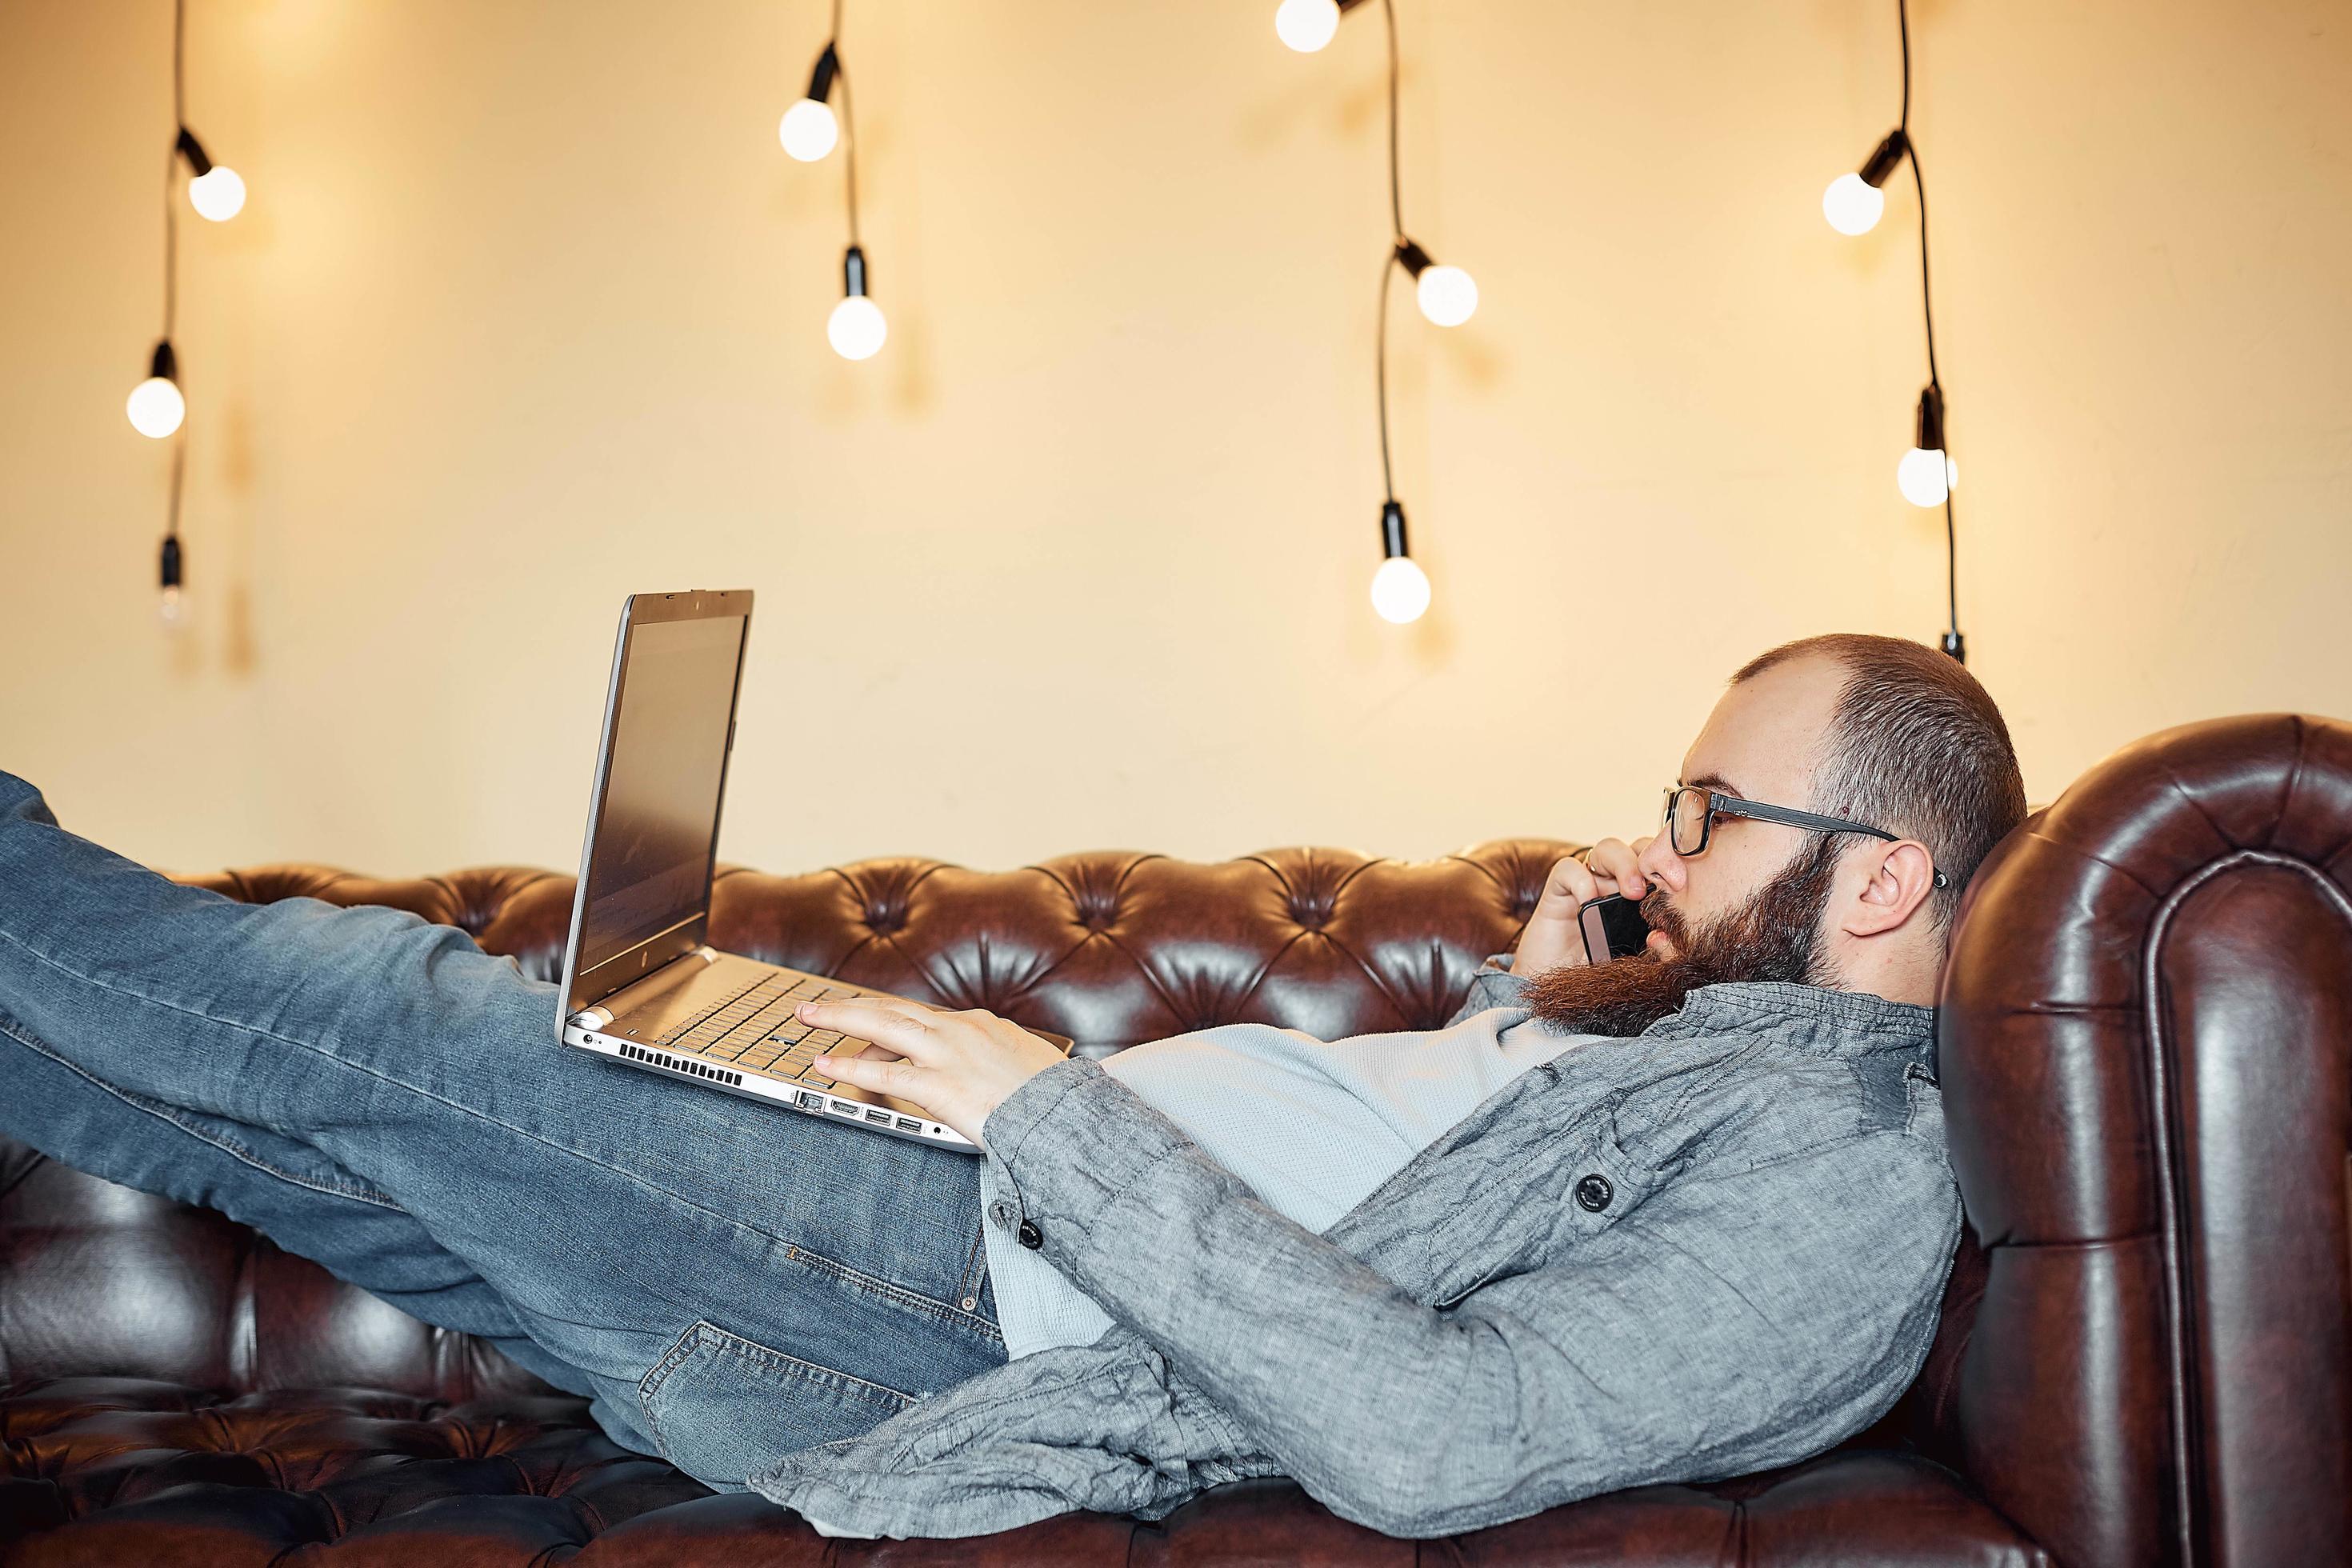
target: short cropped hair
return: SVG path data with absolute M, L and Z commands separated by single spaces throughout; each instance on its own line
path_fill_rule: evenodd
M 1732 679 L 1735 686 L 1790 660 L 1815 654 L 1839 661 L 1847 673 L 1815 773 L 1811 810 L 1882 827 L 1925 844 L 1950 885 L 1932 895 L 1928 908 L 1937 930 L 1948 933 L 1964 889 L 1983 859 L 2024 817 L 2026 806 L 2021 776 L 2006 724 L 1994 700 L 1960 663 L 1939 651 L 1900 638 L 1862 634 L 1826 634 L 1783 644 L 1749 661 Z

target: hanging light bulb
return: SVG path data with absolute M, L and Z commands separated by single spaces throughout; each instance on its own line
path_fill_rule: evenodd
M 247 198 L 246 182 L 232 169 L 213 163 L 194 135 L 184 126 L 179 131 L 175 146 L 190 165 L 192 176 L 187 188 L 190 202 L 198 214 L 210 221 L 225 222 L 240 213 Z
M 802 99 L 790 107 L 782 118 L 778 131 L 782 150 L 800 162 L 822 161 L 837 145 L 840 132 L 837 120 L 828 104 L 814 99 Z
M 1433 593 L 1426 574 L 1406 552 L 1404 514 L 1401 503 L 1391 500 L 1383 504 L 1381 521 L 1385 558 L 1374 575 L 1370 586 L 1371 602 L 1378 615 L 1392 624 L 1405 625 L 1420 618 L 1429 607 Z
M 862 248 L 853 244 L 845 255 L 845 296 L 834 309 L 827 322 L 827 337 L 835 352 L 847 360 L 863 361 L 878 352 L 887 339 L 887 322 L 882 311 L 866 294 L 866 267 Z
M 1884 211 L 1885 200 L 1882 187 L 1909 147 L 1906 134 L 1900 128 L 1883 140 L 1859 172 L 1838 176 L 1825 190 L 1822 200 L 1823 215 L 1830 225 L 1843 235 L 1860 236 L 1876 226 Z
M 192 180 L 187 188 L 192 205 L 200 216 L 211 221 L 224 222 L 236 216 L 244 206 L 247 194 L 245 183 L 235 171 L 224 165 L 215 165 L 209 172 Z
M 1884 211 L 1885 198 L 1882 190 L 1864 182 L 1858 174 L 1850 173 L 1840 175 L 1827 186 L 1822 200 L 1822 211 L 1830 226 L 1843 235 L 1855 236 L 1866 233 L 1877 224 Z
M 779 139 L 785 153 L 800 162 L 818 162 L 829 154 L 838 143 L 841 127 L 828 101 L 839 65 L 836 47 L 830 41 L 816 61 L 806 95 L 788 108 L 779 124 Z
M 1450 327 L 1464 323 L 1475 313 L 1478 300 L 1478 289 L 1473 277 L 1462 268 L 1435 264 L 1426 251 L 1416 242 L 1407 239 L 1398 242 L 1397 258 L 1416 281 L 1416 300 L 1424 317 L 1435 325 Z
M 1899 460 L 1896 476 L 1898 487 L 1905 498 L 1916 507 L 1932 508 L 1943 505 L 1950 490 L 1957 487 L 1957 467 L 1944 447 L 1942 396 L 1939 388 L 1932 384 L 1922 392 L 1917 414 L 1916 444 Z
M 135 386 L 127 399 L 126 411 L 131 423 L 142 435 L 159 439 L 170 437 L 180 427 L 186 411 L 184 397 L 176 384 L 176 360 L 171 344 L 167 340 L 159 342 L 151 359 L 151 376 Z
M 1281 41 L 1294 50 L 1303 53 L 1318 52 L 1328 45 L 1336 34 L 1341 16 L 1342 5 L 1339 0 L 1284 0 L 1276 12 L 1275 27 Z

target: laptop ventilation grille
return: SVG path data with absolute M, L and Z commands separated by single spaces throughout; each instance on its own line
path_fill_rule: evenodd
M 662 1057 L 625 1042 L 618 1047 L 623 1058 L 687 1076 L 694 1076 L 729 1086 L 740 1086 L 742 1080 L 741 1073 L 709 1067 L 689 1058 L 677 1058 Z

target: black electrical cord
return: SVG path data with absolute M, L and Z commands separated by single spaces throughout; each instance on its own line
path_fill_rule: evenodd
M 1394 240 L 1401 246 L 1407 238 L 1402 215 L 1401 179 L 1401 161 L 1399 150 L 1399 100 L 1400 58 L 1393 0 L 1382 0 L 1388 51 L 1387 79 L 1389 178 Z
M 1929 381 L 1927 386 L 1941 416 L 1944 402 L 1936 353 L 1930 276 L 1927 205 L 1916 144 L 1907 130 L 1912 93 L 1912 68 L 1907 18 L 1907 0 L 1897 0 L 1902 79 L 1902 99 L 1898 129 L 1913 174 L 1917 203 L 1923 317 Z M 1951 490 L 1948 481 L 1943 505 L 1947 535 L 1948 629 L 1943 650 L 1964 661 L 1964 640 L 1958 626 L 1956 522 Z M 1948 468 L 1950 458 L 1948 432 L 1943 454 Z
M 1391 202 L 1392 240 L 1382 261 L 1376 329 L 1376 384 L 1381 455 L 1385 502 L 1395 503 L 1392 472 L 1387 377 L 1387 343 L 1391 281 L 1400 263 L 1400 248 L 1406 241 L 1402 209 L 1399 141 L 1399 53 L 1393 0 L 1382 0 L 1388 51 L 1387 86 L 1389 184 Z
M 842 133 L 845 155 L 847 221 L 850 247 L 861 249 L 856 170 L 857 141 L 855 131 L 854 106 L 849 75 L 845 63 L 840 62 L 838 45 L 842 29 L 843 0 L 833 0 L 830 46 L 836 58 L 835 77 L 842 95 Z
M 175 322 L 176 295 L 176 206 L 172 198 L 180 153 L 178 139 L 184 122 L 184 0 L 174 0 L 173 62 L 173 139 L 167 150 L 166 174 L 163 184 L 163 211 L 165 245 L 163 339 L 170 340 Z
M 1391 464 L 1387 376 L 1387 326 L 1391 281 L 1398 267 L 1395 254 L 1392 247 L 1382 264 L 1379 297 L 1379 316 L 1376 332 L 1376 382 L 1379 414 L 1380 447 L 1385 501 L 1393 503 L 1395 500 Z
M 173 199 L 181 138 L 184 133 L 184 37 L 185 0 L 174 0 L 173 53 L 173 139 L 167 155 L 163 196 L 165 254 L 163 342 L 169 346 L 176 326 L 177 207 Z M 184 411 L 179 427 L 173 434 L 173 458 L 167 501 L 167 529 L 162 547 L 162 586 L 168 595 L 181 587 L 184 554 L 177 536 L 183 502 L 187 433 L 183 390 Z M 174 347 L 171 373 L 176 388 L 179 373 Z

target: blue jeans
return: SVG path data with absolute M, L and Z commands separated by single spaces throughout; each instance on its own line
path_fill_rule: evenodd
M 428 1323 L 484 1337 L 551 1384 L 588 1397 L 603 1428 L 625 1447 L 660 1454 L 709 1486 L 739 1489 L 750 1470 L 800 1447 L 848 1436 L 1005 1360 L 982 1243 L 978 1161 L 968 1155 L 856 1130 L 630 1068 L 559 1044 L 556 989 L 480 951 L 464 932 L 383 907 L 341 909 L 307 898 L 254 906 L 180 886 L 58 827 L 34 787 L 0 771 L 0 1130 L 83 1172 L 223 1212 Z

